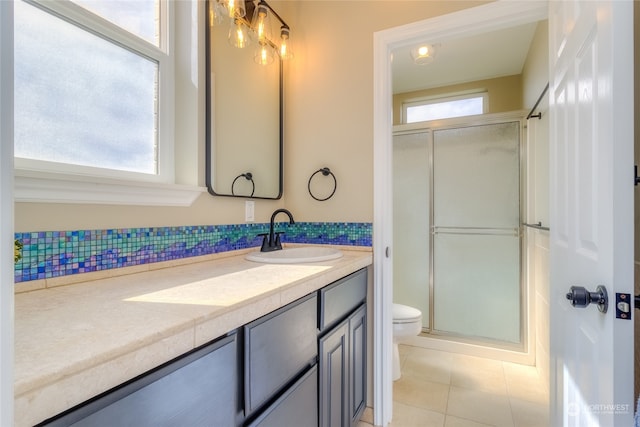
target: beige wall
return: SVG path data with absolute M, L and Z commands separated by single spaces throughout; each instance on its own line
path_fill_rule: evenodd
M 299 221 L 373 221 L 373 32 L 487 3 L 478 1 L 273 1 L 269 3 L 276 8 L 291 27 L 296 58 L 286 66 L 285 185 L 283 200 L 277 201 L 255 201 L 256 222 L 266 222 L 274 208 L 287 206 Z M 126 227 L 240 223 L 244 220 L 244 199 L 213 197 L 205 193 L 191 207 L 177 208 L 16 203 L 16 231 L 56 230 Z M 195 54 L 187 49 L 177 69 L 184 74 L 177 90 L 179 110 L 187 118 L 177 128 L 176 142 L 180 183 L 204 185 L 204 64 L 201 51 L 198 73 L 193 72 L 189 66 Z M 308 195 L 307 184 L 310 174 L 324 166 L 330 167 L 338 179 L 338 188 L 334 197 L 326 202 L 316 202 Z M 188 93 L 198 93 L 198 103 L 183 100 Z M 192 19 L 188 9 L 182 16 L 183 25 L 188 25 Z M 200 43 L 204 38 L 200 30 Z
M 527 244 L 529 297 L 532 301 L 531 307 L 534 320 L 536 366 L 541 377 L 549 385 L 550 338 L 549 323 L 550 310 L 549 297 L 549 232 L 526 229 Z M 526 215 L 526 221 L 532 223 L 541 221 L 545 226 L 549 226 L 549 171 L 548 96 L 545 96 L 538 105 L 536 112 L 542 113 L 541 119 L 531 118 L 527 124 L 527 171 L 528 179 Z M 538 24 L 527 57 L 522 74 L 523 90 L 523 107 L 527 110 L 533 108 L 548 82 L 548 25 L 545 21 Z
M 522 108 L 522 75 L 509 76 L 466 83 L 424 90 L 395 94 L 393 98 L 393 121 L 394 125 L 401 124 L 402 110 L 402 104 L 409 100 L 423 97 L 442 96 L 458 93 L 465 91 L 486 91 L 488 94 L 488 111 L 485 113 L 496 113 L 514 111 L 518 110 Z
M 544 88 L 549 83 L 548 72 L 548 24 L 546 20 L 538 24 L 534 35 L 522 73 L 523 95 L 523 105 L 525 109 L 530 110 L 535 104 Z

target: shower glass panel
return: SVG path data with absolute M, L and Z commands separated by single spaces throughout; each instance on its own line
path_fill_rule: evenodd
M 432 228 L 433 246 L 433 331 L 515 343 L 521 343 L 520 219 L 520 152 L 520 121 L 491 124 L 433 131 L 433 224 Z
M 393 262 L 394 302 L 411 306 L 422 311 L 423 327 L 429 328 L 429 272 L 430 246 L 429 229 L 430 195 L 430 168 L 429 161 L 431 132 L 427 131 L 415 133 L 395 135 L 393 139 L 393 200 L 394 224 L 393 228 L 394 250 Z

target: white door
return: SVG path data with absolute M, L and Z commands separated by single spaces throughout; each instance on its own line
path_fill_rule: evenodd
M 551 251 L 551 292 L 551 426 L 632 426 L 635 406 L 633 391 L 633 321 L 616 317 L 616 295 L 623 294 L 632 298 L 633 284 L 633 1 L 550 1 L 549 18 L 550 65 L 550 127 L 551 197 L 550 201 Z M 594 304 L 581 308 L 573 307 L 566 295 L 574 284 L 593 292 L 600 285 L 607 287 L 609 304 L 605 314 Z M 632 303 L 628 315 L 635 315 Z

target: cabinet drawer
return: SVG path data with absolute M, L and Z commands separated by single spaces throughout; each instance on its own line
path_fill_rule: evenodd
M 358 271 L 320 290 L 320 313 L 319 326 L 322 331 L 332 326 L 341 320 L 362 303 L 366 300 L 367 286 L 367 268 Z
M 237 385 L 238 371 L 237 334 L 234 334 L 187 355 L 121 387 L 85 404 L 50 422 L 45 422 L 41 425 L 51 426 L 124 427 L 158 427 L 211 426 L 230 427 L 235 426 L 242 415 Z
M 282 308 L 249 324 L 244 327 L 245 341 L 245 410 L 247 416 L 253 413 L 275 395 L 299 374 L 317 361 L 317 294 L 314 293 Z
M 248 427 L 285 427 L 289 426 L 304 427 L 318 427 L 318 396 L 317 392 L 318 380 L 318 372 L 317 365 L 315 365 L 292 386 L 276 401 L 265 410 L 258 418 L 248 425 Z

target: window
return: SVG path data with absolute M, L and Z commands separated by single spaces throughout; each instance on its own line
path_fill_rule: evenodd
M 475 115 L 484 113 L 487 100 L 487 92 L 441 98 L 432 98 L 424 99 L 403 103 L 403 115 L 405 123 L 410 123 Z
M 61 0 L 56 2 L 16 1 L 14 18 L 15 68 L 14 78 L 15 152 L 16 168 L 135 180 L 173 183 L 173 58 L 168 55 L 167 25 L 168 3 L 164 0 L 121 1 L 117 0 Z

